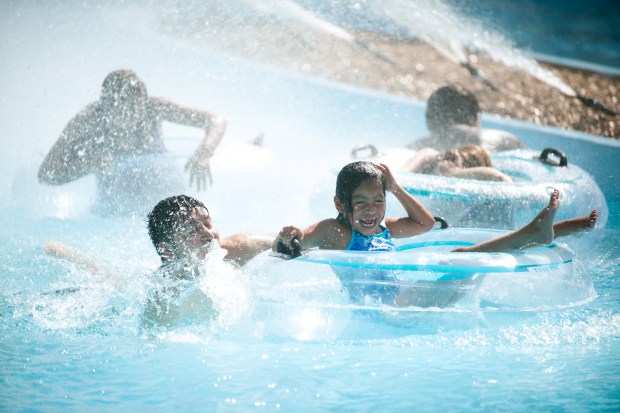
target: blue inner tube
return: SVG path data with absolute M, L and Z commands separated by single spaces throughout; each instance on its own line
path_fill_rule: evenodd
M 441 281 L 473 279 L 481 275 L 501 273 L 556 272 L 571 265 L 574 258 L 572 251 L 562 245 L 556 244 L 509 253 L 461 253 L 449 252 L 454 248 L 474 245 L 479 242 L 506 233 L 500 230 L 466 229 L 449 229 L 445 230 L 434 230 L 416 237 L 397 241 L 397 250 L 393 252 L 371 252 L 316 250 L 307 251 L 295 261 L 319 265 L 328 265 L 337 272 L 343 269 L 350 269 L 349 277 L 367 277 L 375 273 L 383 273 L 390 272 L 398 283 L 409 283 L 419 281 Z

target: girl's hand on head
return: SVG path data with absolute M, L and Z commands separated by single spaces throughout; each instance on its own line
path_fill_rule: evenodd
M 392 192 L 399 189 L 399 186 L 391 171 L 387 165 L 382 163 L 377 164 L 377 166 L 384 175 L 386 179 L 386 190 Z

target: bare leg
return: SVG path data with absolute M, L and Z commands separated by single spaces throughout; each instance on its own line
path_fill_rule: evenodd
M 598 210 L 593 210 L 590 215 L 559 221 L 553 226 L 554 230 L 555 238 L 572 235 L 579 235 L 594 228 L 598 218 Z
M 453 252 L 506 252 L 518 250 L 537 245 L 547 245 L 553 241 L 554 237 L 554 232 L 553 221 L 560 204 L 559 199 L 559 192 L 556 188 L 552 194 L 548 205 L 540 211 L 538 215 L 529 223 L 517 230 L 503 236 L 489 240 L 473 246 L 454 249 Z

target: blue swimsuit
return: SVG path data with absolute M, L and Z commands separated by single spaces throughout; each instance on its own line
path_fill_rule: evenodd
M 363 235 L 351 228 L 352 234 L 351 240 L 346 250 L 357 251 L 395 251 L 395 246 L 391 238 L 390 231 L 386 227 L 380 226 L 383 230 L 381 233 L 368 236 Z
M 391 304 L 399 291 L 394 275 L 389 272 L 383 271 L 358 269 L 340 268 L 334 268 L 343 285 L 349 292 L 350 297 L 353 302 L 360 304 Z M 394 251 L 395 247 L 388 228 L 382 226 L 382 233 L 365 236 L 354 230 L 343 218 L 339 217 L 339 221 L 352 230 L 352 235 L 347 250 L 354 251 Z

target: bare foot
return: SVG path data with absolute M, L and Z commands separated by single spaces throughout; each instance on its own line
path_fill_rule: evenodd
M 532 244 L 547 245 L 553 241 L 554 237 L 554 227 L 553 222 L 557 211 L 560 205 L 559 196 L 559 190 L 554 189 L 550 197 L 549 204 L 539 212 L 532 222 L 528 225 Z
M 559 197 L 559 191 L 555 188 L 550 197 L 549 204 L 539 212 L 537 216 L 529 223 L 520 229 L 500 237 L 489 240 L 473 246 L 457 248 L 452 251 L 457 252 L 504 252 L 521 250 L 532 246 L 541 245 L 548 245 L 553 241 L 554 235 L 553 221 L 560 204 Z
M 555 237 L 574 235 L 579 235 L 584 232 L 591 230 L 595 227 L 598 217 L 598 210 L 593 210 L 589 215 L 560 221 L 554 225 L 554 229 Z

